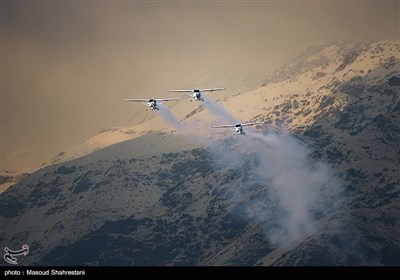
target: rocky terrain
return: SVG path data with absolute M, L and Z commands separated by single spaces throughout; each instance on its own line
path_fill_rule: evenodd
M 264 81 L 262 87 L 235 95 L 225 97 L 217 103 L 185 105 L 182 110 L 171 108 L 184 127 L 170 121 L 172 128 L 159 125 L 139 124 L 141 133 L 125 141 L 104 148 L 80 158 L 46 167 L 26 177 L 0 195 L 0 243 L 2 247 L 20 248 L 22 244 L 30 244 L 30 253 L 18 261 L 22 265 L 318 265 L 400 265 L 400 140 L 400 41 L 388 40 L 367 44 L 331 42 L 315 46 L 290 62 Z M 229 131 L 210 129 L 211 124 L 226 123 L 231 119 L 242 121 L 266 121 L 242 137 L 232 137 Z M 116 130 L 105 133 L 127 133 Z M 135 125 L 130 131 L 139 131 Z

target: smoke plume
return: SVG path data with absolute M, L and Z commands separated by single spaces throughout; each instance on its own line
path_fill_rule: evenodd
M 216 102 L 207 96 L 203 96 L 204 100 L 203 103 L 205 108 L 212 114 L 216 117 L 223 120 L 224 121 L 229 122 L 226 124 L 236 124 L 237 122 L 227 110 L 220 104 Z
M 240 201 L 245 204 L 243 215 L 262 226 L 269 241 L 276 246 L 287 240 L 300 240 L 312 233 L 318 228 L 318 219 L 331 211 L 338 208 L 340 204 L 338 182 L 326 164 L 312 160 L 310 156 L 311 152 L 302 142 L 289 133 L 279 133 L 271 130 L 266 133 L 260 133 L 249 127 L 244 127 L 246 134 L 233 136 L 229 133 L 227 138 L 218 140 L 208 136 L 202 137 L 196 134 L 195 127 L 203 124 L 192 121 L 186 124 L 178 122 L 170 111 L 168 107 L 161 105 L 159 113 L 165 120 L 190 141 L 196 142 L 207 141 L 207 149 L 215 164 L 215 168 L 236 171 L 242 174 L 229 188 L 234 191 L 235 201 Z M 204 101 L 204 106 L 213 116 L 213 121 L 222 121 L 232 124 L 238 123 L 234 117 L 218 103 L 206 97 Z M 256 199 L 248 199 L 249 191 L 256 189 Z M 213 129 L 209 128 L 209 135 L 213 135 Z
M 245 202 L 245 215 L 254 222 L 262 226 L 269 241 L 276 246 L 287 240 L 300 240 L 312 233 L 318 228 L 317 220 L 325 214 L 338 208 L 340 203 L 339 194 L 339 183 L 327 165 L 310 158 L 311 151 L 301 142 L 289 133 L 280 133 L 273 131 L 269 131 L 265 134 L 256 132 L 250 127 L 245 127 L 246 136 L 234 136 L 222 141 L 209 143 L 208 150 L 210 154 L 219 165 L 232 170 L 237 170 L 243 174 L 230 188 L 234 188 L 236 200 Z M 235 123 L 234 118 L 221 106 L 208 98 L 204 105 L 211 113 L 231 123 Z M 254 188 L 258 190 L 258 198 L 248 199 L 248 191 Z
M 188 123 L 182 121 L 178 121 L 173 114 L 169 108 L 163 104 L 157 104 L 160 110 L 158 111 L 162 118 L 170 125 L 175 128 L 175 130 L 183 136 L 189 141 L 196 144 L 203 145 L 207 144 L 210 140 L 209 133 L 203 136 L 199 135 L 198 131 L 204 127 L 204 123 L 200 121 L 196 121 L 194 120 Z
M 179 132 L 182 132 L 182 128 L 183 128 L 181 124 L 175 117 L 169 109 L 168 107 L 163 104 L 159 104 L 156 106 L 158 106 L 160 110 L 158 111 L 165 121 L 172 126 Z

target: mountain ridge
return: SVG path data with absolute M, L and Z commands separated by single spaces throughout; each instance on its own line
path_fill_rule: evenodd
M 395 233 L 400 224 L 399 153 L 400 126 L 399 121 L 399 88 L 395 81 L 399 77 L 400 41 L 388 40 L 373 43 L 362 49 L 348 47 L 340 57 L 334 44 L 316 49 L 295 61 L 318 61 L 318 65 L 293 67 L 286 71 L 291 77 L 281 81 L 270 82 L 263 87 L 224 99 L 223 106 L 239 121 L 266 121 L 256 128 L 265 134 L 249 130 L 245 137 L 223 137 L 230 133 L 212 131 L 209 125 L 221 120 L 221 116 L 213 116 L 199 105 L 193 114 L 179 112 L 179 118 L 193 126 L 188 135 L 178 136 L 189 131 L 176 129 L 154 133 L 113 145 L 78 159 L 48 167 L 28 176 L 1 195 L 1 245 L 18 247 L 21 240 L 29 242 L 32 250 L 23 264 L 46 265 L 371 265 L 398 265 L 400 239 Z M 286 184 L 295 186 L 297 180 L 304 180 L 306 186 L 315 184 L 314 188 L 285 189 Z M 317 58 L 329 55 L 333 57 L 327 65 Z M 289 166 L 293 179 L 283 171 L 282 166 Z M 197 142 L 190 137 L 200 131 Z M 204 146 L 200 140 L 212 141 Z M 282 190 L 293 194 L 289 198 Z

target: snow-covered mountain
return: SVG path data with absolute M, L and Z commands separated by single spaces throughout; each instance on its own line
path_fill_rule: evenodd
M 263 86 L 247 92 L 218 97 L 218 103 L 202 104 L 185 100 L 172 106 L 172 111 L 179 123 L 167 122 L 159 116 L 131 128 L 117 128 L 104 131 L 89 141 L 87 147 L 106 147 L 76 159 L 46 167 L 28 176 L 0 195 L 0 245 L 19 248 L 22 244 L 30 244 L 30 253 L 19 261 L 23 265 L 400 265 L 400 237 L 397 232 L 400 225 L 400 98 L 400 41 L 388 40 L 368 44 L 331 42 L 311 48 L 264 80 Z M 231 137 L 229 132 L 210 129 L 212 124 L 229 121 L 226 116 L 239 121 L 266 121 L 257 127 L 263 134 L 250 129 L 245 136 Z M 60 153 L 61 160 L 69 158 Z

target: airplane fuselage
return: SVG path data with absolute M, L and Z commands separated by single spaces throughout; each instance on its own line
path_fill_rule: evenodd
M 157 106 L 157 101 L 153 99 L 150 99 L 147 104 L 148 104 L 149 108 L 152 110 L 159 110 L 159 108 Z
M 236 133 L 240 135 L 245 135 L 245 133 L 243 129 L 242 125 L 238 124 L 235 126 L 235 133 L 233 134 L 237 134 Z
M 193 91 L 193 97 L 195 101 L 204 101 L 204 99 L 202 98 L 200 90 L 197 90 L 197 89 Z

